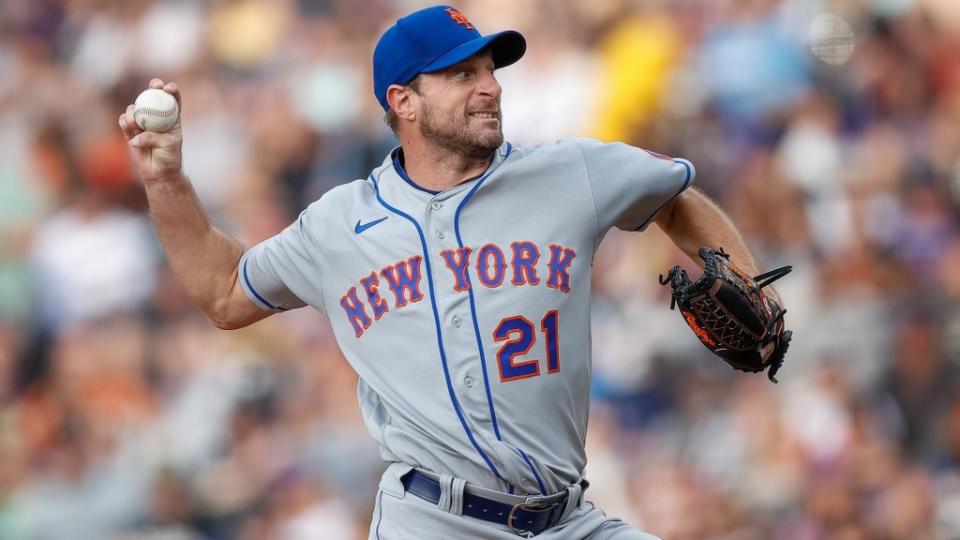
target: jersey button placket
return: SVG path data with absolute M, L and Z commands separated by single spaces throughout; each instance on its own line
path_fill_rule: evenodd
M 438 212 L 442 209 L 444 205 L 442 201 L 434 199 L 430 202 L 429 207 L 433 212 Z M 442 229 L 436 228 L 435 233 L 436 237 L 441 240 L 445 238 L 445 234 Z
M 448 311 L 444 318 L 449 324 L 445 342 L 452 347 L 448 350 L 451 372 L 457 372 L 454 380 L 459 380 L 464 393 L 460 397 L 460 401 L 468 417 L 474 417 L 479 397 L 472 390 L 476 384 L 476 380 L 466 372 L 468 365 L 474 360 L 452 353 L 457 348 L 452 345 L 458 343 L 473 348 L 472 333 L 466 334 L 457 329 L 466 328 L 463 314 L 452 314 Z M 425 215 L 425 224 L 432 232 L 434 239 L 430 242 L 433 251 L 438 253 L 443 249 L 456 249 L 452 225 L 446 221 L 450 216 L 445 215 L 445 203 L 440 200 L 432 200 L 428 203 Z M 443 304 L 447 304 L 444 300 L 453 300 L 461 294 L 440 286 L 438 293 L 441 311 L 445 311 Z M 448 277 L 449 269 L 440 257 L 435 262 L 434 275 Z M 447 287 L 453 286 L 448 283 Z

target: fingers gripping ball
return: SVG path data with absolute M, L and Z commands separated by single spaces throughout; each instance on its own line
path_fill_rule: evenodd
M 134 120 L 141 129 L 153 132 L 166 132 L 177 122 L 179 110 L 176 100 L 173 95 L 160 89 L 152 88 L 144 91 L 137 97 L 134 106 Z
M 671 310 L 677 305 L 686 322 L 705 346 L 736 369 L 751 372 L 761 372 L 769 368 L 768 375 L 771 381 L 776 382 L 775 374 L 781 366 L 793 333 L 785 329 L 783 315 L 787 312 L 764 292 L 763 288 L 792 271 L 792 266 L 785 266 L 751 278 L 729 261 L 729 254 L 704 246 L 698 253 L 705 263 L 703 276 L 696 281 L 691 281 L 679 265 L 671 269 L 666 278 L 659 278 L 662 285 L 670 284 L 672 288 Z

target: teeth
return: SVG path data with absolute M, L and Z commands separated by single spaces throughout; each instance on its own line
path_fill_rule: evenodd
M 492 119 L 497 117 L 494 113 L 481 112 L 477 112 L 475 113 L 471 113 L 471 117 L 472 116 L 485 119 Z

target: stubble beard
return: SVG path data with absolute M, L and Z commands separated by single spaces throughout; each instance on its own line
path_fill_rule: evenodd
M 443 150 L 471 159 L 489 159 L 498 148 L 503 144 L 502 121 L 499 112 L 497 115 L 498 125 L 496 129 L 470 130 L 471 116 L 451 116 L 441 117 L 425 107 L 421 110 L 422 121 L 420 125 L 420 130 L 423 137 Z

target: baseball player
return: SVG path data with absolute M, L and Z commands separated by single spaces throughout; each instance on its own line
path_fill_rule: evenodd
M 468 18 L 451 6 L 436 6 L 402 17 L 381 36 L 373 55 L 374 92 L 400 142 L 368 176 L 329 190 L 281 233 L 247 250 L 211 225 L 181 167 L 182 134 L 179 122 L 167 133 L 142 132 L 133 121 L 131 107 L 118 119 L 149 198 L 152 218 L 174 271 L 190 295 L 218 328 L 240 328 L 275 313 L 308 305 L 327 314 L 345 358 L 359 375 L 358 400 L 367 426 L 388 465 L 382 477 L 369 532 L 370 539 L 508 539 L 520 536 L 548 539 L 649 539 L 654 537 L 604 513 L 584 499 L 585 442 L 591 370 L 590 308 L 591 264 L 599 244 L 610 227 L 641 231 L 654 221 L 691 258 L 701 245 L 722 245 L 744 271 L 756 273 L 755 263 L 733 225 L 713 203 L 690 187 L 696 173 L 690 163 L 622 144 L 579 138 L 527 147 L 504 141 L 496 70 L 522 58 L 527 43 L 516 30 L 482 36 Z M 149 85 L 180 97 L 177 85 L 154 79 Z

